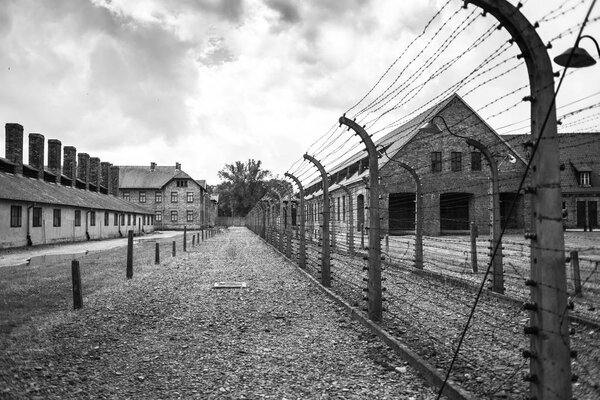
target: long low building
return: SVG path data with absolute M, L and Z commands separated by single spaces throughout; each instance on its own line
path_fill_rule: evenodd
M 61 142 L 54 139 L 48 141 L 48 168 L 44 168 L 44 136 L 32 133 L 29 138 L 29 165 L 23 165 L 23 127 L 18 124 L 6 124 L 6 158 L 0 158 L 0 248 L 6 248 L 66 242 L 101 239 L 125 236 L 130 229 L 137 234 L 152 232 L 154 228 L 154 220 L 153 211 L 114 196 L 110 195 L 110 163 L 100 163 L 99 158 L 91 158 L 85 153 L 79 154 L 79 166 L 75 161 L 76 152 L 74 147 L 64 148 L 64 169 L 60 164 Z

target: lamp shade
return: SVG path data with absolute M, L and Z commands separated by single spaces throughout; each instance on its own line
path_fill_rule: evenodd
M 435 134 L 441 133 L 442 131 L 437 125 L 430 121 L 420 127 L 419 131 L 426 133 Z
M 559 55 L 554 58 L 554 62 L 559 65 L 565 67 L 567 66 L 567 63 L 572 52 L 571 61 L 568 67 L 578 68 L 587 67 L 596 64 L 596 62 L 592 56 L 584 49 L 579 47 L 566 49 L 566 51 Z

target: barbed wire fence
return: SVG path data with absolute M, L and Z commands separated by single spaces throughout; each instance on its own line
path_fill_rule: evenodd
M 378 151 L 379 189 L 377 212 L 381 221 L 377 246 L 381 252 L 382 318 L 378 325 L 407 345 L 440 373 L 480 398 L 504 397 L 516 398 L 543 392 L 542 398 L 560 398 L 548 376 L 536 376 L 533 360 L 547 357 L 530 344 L 534 335 L 559 335 L 571 349 L 579 350 L 576 358 L 568 362 L 563 373 L 575 381 L 568 391 L 576 398 L 597 398 L 600 394 L 597 377 L 600 373 L 600 354 L 598 348 L 600 288 L 600 253 L 595 237 L 582 232 L 569 232 L 563 246 L 532 245 L 535 220 L 535 180 L 530 170 L 538 144 L 531 130 L 531 118 L 501 125 L 494 131 L 487 124 L 529 106 L 527 75 L 523 70 L 524 57 L 513 44 L 516 40 L 479 12 L 448 0 L 360 100 L 347 110 L 348 119 L 369 132 Z M 321 281 L 326 272 L 330 273 L 329 287 L 351 306 L 369 312 L 371 253 L 375 250 L 369 240 L 371 222 L 369 175 L 372 171 L 362 142 L 337 123 L 310 145 L 306 152 L 326 168 L 328 176 L 324 181 L 315 167 L 303 157 L 293 163 L 286 173 L 297 179 L 296 186 L 302 185 L 304 206 L 300 207 L 298 196 L 290 193 L 267 194 L 247 216 L 247 225 L 291 259 L 299 261 L 305 253 L 304 269 Z M 540 332 L 535 324 L 536 303 L 531 300 L 536 283 L 530 264 L 539 250 L 564 254 L 566 294 L 559 286 L 549 288 L 568 297 L 567 307 L 542 310 L 569 322 L 568 332 Z M 573 139 L 559 136 L 538 139 L 561 149 L 560 180 L 574 179 L 576 188 L 587 185 L 579 180 L 598 163 L 576 149 L 600 145 L 592 133 Z M 598 132 L 598 91 L 558 107 L 559 133 Z M 596 202 L 563 193 L 561 222 L 567 228 L 598 229 Z M 494 223 L 491 207 L 493 192 L 489 162 L 460 135 L 479 140 L 491 153 L 496 163 L 500 218 Z M 536 25 L 588 10 L 586 1 L 570 0 L 540 16 Z M 479 62 L 469 59 L 468 73 L 459 75 L 453 69 L 477 48 L 483 53 Z M 549 44 L 582 31 L 582 23 L 554 32 Z M 419 129 L 441 115 L 448 127 L 432 134 Z M 498 94 L 473 110 L 466 102 L 489 90 Z M 450 84 L 435 96 L 423 97 L 424 89 L 441 79 Z M 494 287 L 492 264 L 501 253 L 502 287 Z M 324 225 L 328 231 L 329 271 L 323 270 Z M 501 225 L 502 233 L 498 246 L 491 238 L 493 223 Z M 561 78 L 577 76 L 578 70 L 561 70 Z M 588 14 L 583 25 L 594 25 L 600 18 Z M 323 209 L 323 191 L 329 194 L 329 208 Z M 299 216 L 306 219 L 300 236 Z

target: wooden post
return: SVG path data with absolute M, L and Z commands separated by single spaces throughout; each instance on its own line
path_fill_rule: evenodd
M 476 241 L 478 236 L 478 228 L 475 222 L 471 222 L 470 230 L 471 252 L 471 260 L 472 272 L 477 274 L 478 270 L 477 249 L 477 245 Z
M 292 237 L 292 232 L 289 228 L 287 231 L 286 229 L 286 237 L 287 241 L 286 252 L 286 257 L 290 259 L 291 259 L 291 255 Z
M 183 252 L 186 252 L 187 250 L 187 228 L 188 227 L 184 226 L 183 241 Z
M 570 251 L 570 261 L 572 273 L 572 277 L 574 288 L 574 294 L 578 297 L 582 297 L 582 292 L 580 272 L 579 264 L 578 251 Z
M 83 304 L 82 290 L 81 283 L 80 266 L 78 260 L 72 260 L 71 268 L 72 270 L 73 297 L 73 303 L 74 309 L 78 309 L 82 308 Z
M 172 244 L 172 257 L 175 257 L 176 255 L 176 241 L 173 241 Z
M 389 236 L 387 233 L 385 236 L 385 251 L 389 258 Z
M 131 279 L 133 276 L 133 230 L 129 230 L 128 233 L 128 239 L 127 256 L 127 260 L 126 275 L 127 279 Z
M 155 243 L 155 264 L 160 264 L 160 248 L 159 243 Z
M 205 240 L 204 229 L 201 229 L 201 240 L 203 241 Z
M 195 245 L 196 234 L 195 236 L 195 234 L 193 235 L 192 236 L 192 247 L 196 246 Z

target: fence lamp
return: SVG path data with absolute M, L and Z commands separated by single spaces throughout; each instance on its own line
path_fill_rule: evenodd
M 579 47 L 579 42 L 584 38 L 590 38 L 594 43 L 600 56 L 600 47 L 597 41 L 592 36 L 586 35 L 582 35 L 577 41 L 574 47 L 568 49 L 554 58 L 554 62 L 560 66 L 578 68 L 587 67 L 596 64 L 596 60 L 583 48 Z

